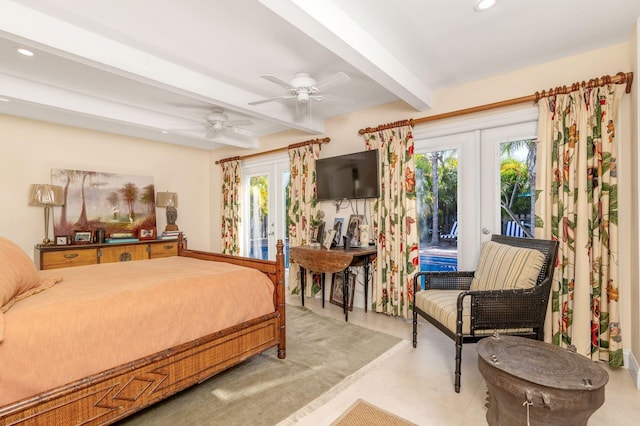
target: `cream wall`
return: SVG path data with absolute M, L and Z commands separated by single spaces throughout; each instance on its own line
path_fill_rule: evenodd
M 362 137 L 357 134 L 359 129 L 410 118 L 418 118 L 534 94 L 538 91 L 606 75 L 613 75 L 620 71 L 626 72 L 633 70 L 637 77 L 638 65 L 637 45 L 634 32 L 634 38 L 625 43 L 605 48 L 484 79 L 436 91 L 433 97 L 434 108 L 426 113 L 418 113 L 402 102 L 382 106 L 327 120 L 325 131 L 322 135 L 310 135 L 291 131 L 265 137 L 260 140 L 261 149 L 250 153 L 277 148 L 317 137 L 331 137 L 331 143 L 323 146 L 321 154 L 322 158 L 366 149 Z M 620 226 L 622 230 L 630 229 L 634 232 L 621 232 L 620 242 L 621 294 L 631 296 L 623 299 L 621 310 L 623 333 L 626 351 L 632 350 L 631 365 L 640 357 L 640 321 L 637 312 L 640 300 L 638 286 L 638 209 L 638 181 L 637 166 L 640 160 L 636 147 L 639 141 L 637 126 L 638 82 L 636 77 L 631 95 L 625 95 L 621 104 L 621 113 L 626 126 L 619 130 L 621 145 L 620 158 Z M 249 153 L 248 151 L 228 149 L 214 152 L 216 159 Z M 211 229 L 220 229 L 219 207 L 215 209 L 211 221 Z M 220 186 L 220 167 L 212 169 L 212 187 Z M 531 107 L 531 104 L 501 108 L 500 113 Z M 212 207 L 220 205 L 219 191 L 213 191 L 212 196 Z M 211 246 L 216 250 L 220 250 L 220 241 L 214 239 Z M 494 115 L 495 111 L 477 113 L 476 117 Z M 321 205 L 322 210 L 331 211 L 331 207 Z M 456 119 L 447 119 L 452 123 Z
M 177 225 L 187 234 L 189 248 L 209 250 L 211 238 L 209 219 L 210 169 L 209 152 L 145 140 L 20 118 L 0 114 L 0 158 L 2 162 L 0 185 L 0 198 L 4 205 L 0 222 L 0 235 L 16 242 L 32 257 L 34 244 L 42 241 L 44 235 L 43 208 L 28 205 L 28 186 L 33 183 L 47 183 L 51 182 L 50 169 L 55 168 L 89 170 L 132 175 L 153 176 L 156 190 L 178 192 L 179 198 Z M 156 212 L 158 228 L 161 232 L 166 224 L 165 209 L 158 208 Z M 54 234 L 51 225 L 48 233 Z

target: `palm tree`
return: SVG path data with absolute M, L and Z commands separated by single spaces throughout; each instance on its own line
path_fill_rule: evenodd
M 153 183 L 144 187 L 140 199 L 140 201 L 147 206 L 147 211 L 150 215 L 154 211 L 155 207 L 155 189 Z
M 133 183 L 129 182 L 129 183 L 124 184 L 120 191 L 123 199 L 127 205 L 129 213 L 129 219 L 132 224 L 135 219 L 135 203 L 138 198 L 139 188 Z
M 515 152 L 524 150 L 526 153 L 525 162 L 528 178 L 528 182 L 530 198 L 530 217 L 532 221 L 532 225 L 534 225 L 535 211 L 536 185 L 536 171 L 535 167 L 536 161 L 536 148 L 537 140 L 533 139 L 523 140 L 510 142 L 501 144 L 501 154 L 504 156 L 511 157 Z M 502 205 L 503 210 L 517 223 L 520 223 L 511 209 L 513 202 L 507 204 L 503 202 Z M 531 233 L 526 229 L 522 229 L 526 234 L 531 237 Z M 516 196 L 515 189 L 512 197 Z
M 441 158 L 441 153 L 437 151 L 429 154 L 431 163 L 432 177 L 433 205 L 436 207 L 432 209 L 432 233 L 431 244 L 436 245 L 439 241 L 439 229 L 438 225 L 439 219 L 438 215 L 439 209 L 439 183 L 438 162 Z

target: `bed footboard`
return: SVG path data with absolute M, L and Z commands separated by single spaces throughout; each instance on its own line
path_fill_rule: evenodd
M 45 424 L 84 425 L 97 425 L 110 424 L 206 379 L 239 363 L 248 358 L 277 345 L 279 358 L 284 358 L 286 354 L 284 274 L 283 242 L 278 240 L 276 261 L 266 261 L 181 249 L 179 255 L 214 261 L 222 261 L 258 269 L 269 276 L 275 286 L 274 297 L 274 309 L 272 313 L 146 357 L 82 379 L 4 407 L 0 408 L 0 425 L 41 425 Z

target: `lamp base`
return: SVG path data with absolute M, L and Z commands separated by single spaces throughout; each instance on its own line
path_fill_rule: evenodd
M 173 224 L 167 224 L 165 228 L 165 232 L 170 231 L 178 231 L 179 229 L 177 225 Z

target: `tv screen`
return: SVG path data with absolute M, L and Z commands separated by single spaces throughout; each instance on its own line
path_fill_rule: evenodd
M 317 195 L 318 201 L 329 200 L 371 198 L 379 198 L 379 183 L 378 150 L 370 150 L 329 158 L 316 160 Z

